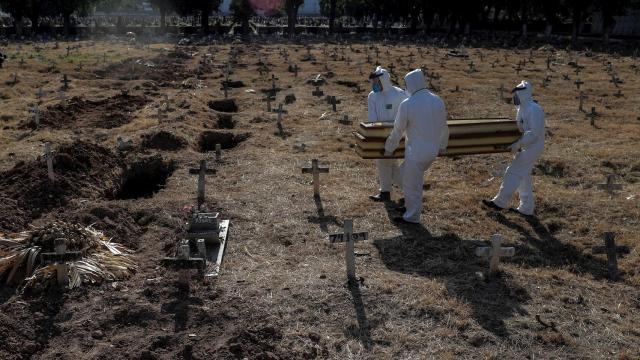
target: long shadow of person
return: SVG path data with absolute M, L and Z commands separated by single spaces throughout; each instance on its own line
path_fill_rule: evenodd
M 437 279 L 444 283 L 448 292 L 452 296 L 463 300 L 471 306 L 473 318 L 485 329 L 499 336 L 508 336 L 505 320 L 517 314 L 527 314 L 521 305 L 531 299 L 528 292 L 506 274 L 499 274 L 483 282 L 476 274 L 488 268 L 486 262 L 476 257 L 474 251 L 477 246 L 486 246 L 486 242 L 460 239 L 456 234 L 445 234 L 441 236 L 433 236 L 422 224 L 397 226 L 403 234 L 392 238 L 376 240 L 372 243 L 377 247 L 384 264 L 391 270 L 403 273 Z M 399 215 L 393 203 L 388 203 L 386 207 L 390 220 Z
M 590 273 L 596 278 L 605 278 L 607 275 L 607 264 L 603 261 L 597 259 L 590 255 L 583 254 L 581 250 L 572 245 L 559 241 L 537 217 L 533 216 L 524 217 L 525 221 L 531 226 L 531 231 L 520 223 L 509 219 L 503 214 L 499 212 L 491 211 L 486 215 L 501 224 L 520 233 L 526 245 L 517 247 L 516 256 L 510 260 L 527 267 L 552 267 L 563 268 L 576 273 Z
M 174 314 L 174 331 L 178 332 L 186 330 L 189 320 L 190 305 L 202 305 L 203 303 L 199 297 L 190 296 L 189 291 L 185 291 L 184 287 L 177 286 L 172 296 L 175 300 L 161 304 L 161 311 Z

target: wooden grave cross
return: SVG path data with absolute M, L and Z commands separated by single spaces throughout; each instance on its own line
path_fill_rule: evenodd
M 606 183 L 604 184 L 597 184 L 598 189 L 606 191 L 611 196 L 615 195 L 615 191 L 621 191 L 623 186 L 622 184 L 617 184 L 614 182 L 616 175 L 610 173 L 607 177 Z
M 278 109 L 274 111 L 277 113 L 277 127 L 279 136 L 284 137 L 284 132 L 282 124 L 282 114 L 286 112 L 287 111 L 283 110 L 283 105 L 281 102 L 278 106 Z
M 19 63 L 21 68 L 22 69 L 23 69 L 25 64 L 26 64 L 26 60 L 25 62 L 24 58 L 21 57 L 21 59 Z
M 368 233 L 366 232 L 353 233 L 353 220 L 344 220 L 344 228 L 342 234 L 330 234 L 328 238 L 331 244 L 340 243 L 346 243 L 345 253 L 347 276 L 349 283 L 356 283 L 355 259 L 354 243 L 368 240 Z
M 590 118 L 590 124 L 595 127 L 595 118 L 599 116 L 598 115 L 596 112 L 595 107 L 593 107 L 592 106 L 591 111 L 589 114 L 585 115 Z
M 592 248 L 592 254 L 607 254 L 607 261 L 609 278 L 614 281 L 618 279 L 619 275 L 618 270 L 617 259 L 618 255 L 627 254 L 631 253 L 629 247 L 625 246 L 616 246 L 615 241 L 615 234 L 612 232 L 607 232 L 604 234 L 605 246 L 596 246 Z
M 215 150 L 216 162 L 220 162 L 221 160 L 222 152 L 221 145 L 220 143 L 216 143 L 215 146 Z
M 585 83 L 579 79 L 577 79 L 574 83 L 579 91 L 581 86 L 582 85 Z
M 350 119 L 349 121 L 349 116 L 346 114 L 344 114 L 343 118 L 339 120 L 339 123 L 345 125 L 352 125 L 353 122 Z
M 579 97 L 579 111 L 583 111 L 583 106 L 584 100 L 588 99 L 587 98 L 587 96 L 581 90 Z
M 41 253 L 41 260 L 43 264 L 49 264 L 53 263 L 56 271 L 57 282 L 59 286 L 67 286 L 69 283 L 69 267 L 68 262 L 80 260 L 82 257 L 82 251 L 67 251 L 67 247 L 66 240 L 62 238 L 54 239 L 54 253 Z
M 320 194 L 320 173 L 329 173 L 329 167 L 325 165 L 319 165 L 317 159 L 313 159 L 311 167 L 302 167 L 302 174 L 312 174 L 313 176 L 314 197 L 319 198 Z
M 198 175 L 197 196 L 198 208 L 204 203 L 205 199 L 205 176 L 208 175 L 214 174 L 214 170 L 207 168 L 206 160 L 201 160 L 199 168 L 193 168 L 189 169 L 189 173 Z
M 502 239 L 501 235 L 496 234 L 491 236 L 491 247 L 480 247 L 476 248 L 475 255 L 481 257 L 490 259 L 490 265 L 489 274 L 496 274 L 499 270 L 499 263 L 501 257 L 511 257 L 515 255 L 515 247 L 501 247 Z
M 321 97 L 325 94 L 324 93 L 320 88 L 319 86 L 316 86 L 314 91 L 312 93 L 313 96 L 317 97 Z
M 547 63 L 546 67 L 547 65 L 547 70 L 550 70 L 551 68 L 551 63 L 552 59 L 550 55 L 547 58 L 546 65 Z
M 504 91 L 506 90 L 504 86 L 504 84 L 501 84 L 499 89 L 498 87 L 498 89 L 500 93 L 500 100 L 503 100 L 504 98 Z
M 47 171 L 48 177 L 51 182 L 55 181 L 55 178 L 53 166 L 53 157 L 54 157 L 50 142 L 45 142 L 44 147 L 45 145 L 45 151 L 43 155 L 44 160 L 45 159 L 47 166 Z
M 337 112 L 337 101 L 335 96 L 331 96 L 330 99 L 330 104 L 331 102 L 333 112 Z
M 62 89 L 66 91 L 67 90 L 69 89 L 69 85 L 71 82 L 71 81 L 65 73 L 61 82 L 63 85 Z
M 40 116 L 38 103 L 37 103 L 33 105 L 32 111 L 34 114 L 34 121 L 37 129 L 40 125 Z

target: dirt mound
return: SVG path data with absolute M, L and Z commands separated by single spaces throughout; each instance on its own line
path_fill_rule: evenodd
M 206 131 L 201 133 L 198 144 L 199 151 L 202 152 L 214 151 L 216 144 L 220 144 L 222 149 L 230 149 L 235 147 L 242 142 L 248 139 L 250 135 L 249 133 L 235 134 L 230 132 L 212 131 Z
M 23 228 L 26 223 L 41 216 L 45 212 L 64 206 L 73 198 L 98 198 L 113 191 L 117 186 L 121 173 L 120 163 L 112 152 L 97 145 L 84 142 L 77 142 L 61 146 L 55 151 L 53 159 L 55 178 L 53 183 L 48 180 L 46 166 L 44 160 L 38 160 L 27 163 L 21 162 L 17 164 L 10 170 L 0 173 L 0 197 L 14 200 L 6 202 L 3 199 L 0 211 L 0 229 L 14 231 Z
M 192 57 L 187 55 L 175 53 L 170 53 L 168 56 L 162 55 L 150 60 L 138 59 L 128 59 L 116 64 L 112 64 L 103 69 L 96 71 L 96 75 L 103 78 L 109 78 L 121 80 L 151 80 L 157 82 L 159 86 L 164 87 L 178 86 L 182 81 L 194 75 L 186 69 L 184 62 Z
M 161 131 L 156 133 L 150 134 L 146 134 L 142 136 L 142 147 L 148 149 L 152 149 L 172 151 L 178 150 L 184 148 L 187 144 L 186 140 L 171 133 L 166 131 Z
M 276 329 L 272 327 L 264 327 L 255 329 L 243 329 L 236 332 L 227 339 L 219 339 L 215 352 L 217 359 L 239 359 L 246 358 L 275 360 L 289 358 L 279 353 L 277 346 L 282 339 L 282 334 Z
M 236 103 L 235 99 L 224 99 L 220 100 L 213 100 L 208 102 L 208 107 L 213 110 L 221 112 L 229 113 L 233 113 L 238 112 L 238 107 Z
M 132 113 L 144 107 L 150 100 L 140 96 L 132 96 L 119 94 L 113 97 L 101 100 L 87 100 L 77 97 L 72 98 L 66 105 L 60 104 L 49 107 L 42 115 L 40 121 L 40 126 L 50 127 L 58 129 L 65 129 L 79 127 L 89 127 L 109 129 L 119 127 L 130 122 L 133 118 Z M 32 121 L 23 126 L 26 128 L 35 128 L 35 123 Z
M 108 204 L 99 204 L 87 209 L 75 209 L 61 213 L 56 213 L 56 218 L 62 219 L 88 226 L 90 225 L 101 231 L 115 242 L 125 245 L 130 248 L 137 249 L 139 245 L 140 237 L 145 231 L 147 225 L 154 220 L 155 217 L 151 211 L 147 212 L 132 212 L 120 206 L 110 203 Z

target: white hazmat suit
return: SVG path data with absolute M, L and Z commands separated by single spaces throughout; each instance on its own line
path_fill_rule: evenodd
M 424 174 L 436 158 L 440 150 L 446 150 L 449 134 L 446 120 L 447 115 L 444 103 L 439 97 L 426 89 L 426 83 L 422 72 L 419 68 L 405 75 L 406 90 L 410 97 L 401 104 L 397 114 L 393 130 L 385 143 L 385 152 L 390 153 L 396 150 L 402 137 L 406 132 L 405 158 L 400 170 L 406 210 L 403 216 L 404 221 L 412 223 L 419 223 L 421 217 Z
M 534 215 L 535 202 L 532 187 L 531 170 L 544 150 L 545 134 L 545 118 L 543 110 L 532 98 L 532 85 L 527 81 L 522 81 L 514 91 L 519 100 L 520 104 L 517 108 L 516 118 L 519 128 L 523 134 L 520 139 L 510 146 L 512 152 L 516 153 L 514 160 L 506 170 L 504 178 L 498 193 L 492 202 L 500 208 L 507 208 L 514 193 L 518 191 L 520 202 L 517 211 L 525 215 Z
M 405 91 L 392 85 L 388 71 L 378 66 L 376 70 L 371 76 L 379 78 L 382 85 L 382 91 L 378 92 L 371 91 L 368 96 L 368 122 L 394 122 L 399 106 L 407 97 Z M 394 159 L 378 159 L 376 162 L 378 171 L 379 183 L 379 190 L 381 194 L 390 192 L 393 184 L 394 180 L 399 178 L 398 170 L 398 162 Z

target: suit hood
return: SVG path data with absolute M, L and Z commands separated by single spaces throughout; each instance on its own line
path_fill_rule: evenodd
M 406 88 L 406 92 L 410 95 L 412 95 L 419 90 L 426 88 L 426 82 L 423 73 L 421 69 L 417 69 L 408 73 L 405 77 Z
M 533 102 L 532 90 L 532 86 L 530 82 L 525 80 L 523 80 L 513 91 L 518 97 L 522 106 L 524 105 L 525 106 Z

